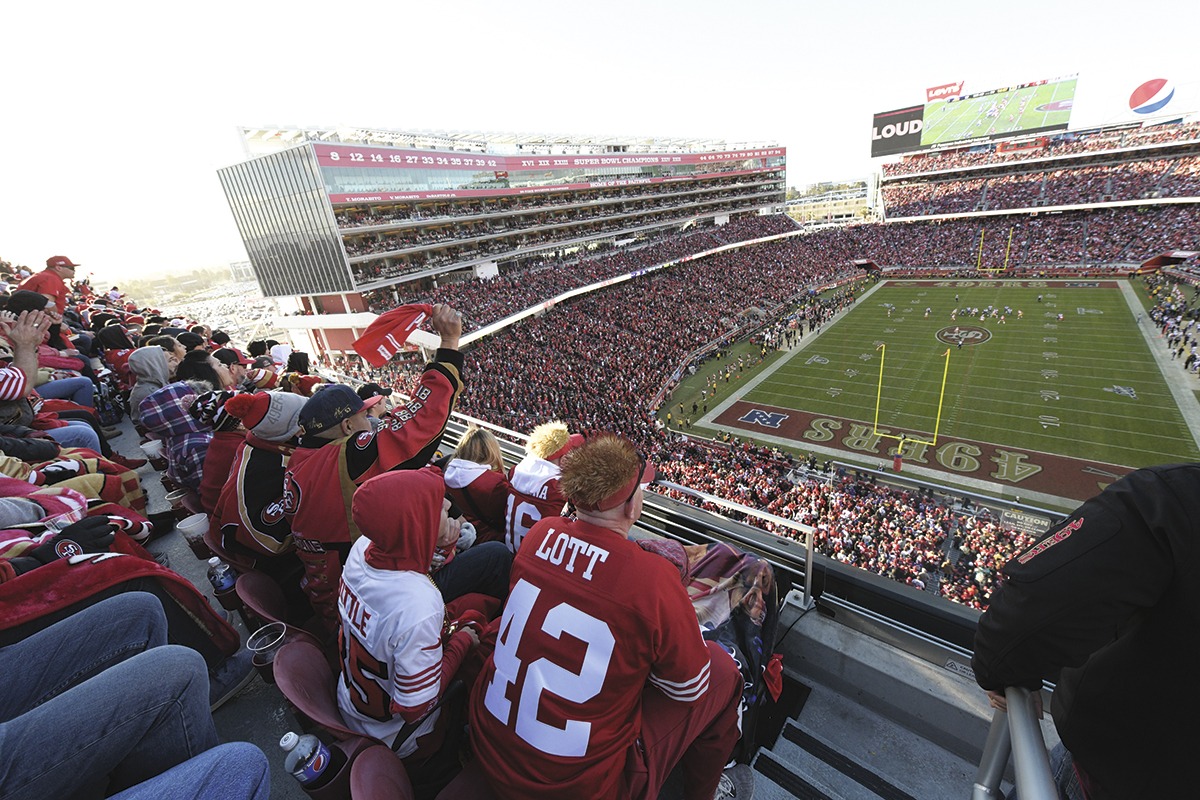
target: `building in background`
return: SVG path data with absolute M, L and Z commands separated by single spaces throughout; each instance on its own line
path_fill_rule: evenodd
M 826 182 L 811 185 L 793 197 L 789 197 L 786 203 L 786 213 L 798 222 L 805 226 L 842 225 L 858 222 L 873 221 L 876 215 L 872 199 L 875 195 L 866 181 L 850 181 L 841 183 Z M 873 176 L 870 184 L 878 184 Z
M 243 128 L 241 134 L 248 161 L 219 170 L 219 177 L 261 289 L 265 297 L 288 298 L 294 314 L 280 323 L 297 334 L 295 344 L 320 353 L 346 353 L 377 310 L 420 298 L 440 282 L 495 275 L 530 262 L 603 247 L 635 243 L 692 226 L 721 225 L 736 217 L 779 212 L 784 202 L 786 157 L 784 148 L 765 143 L 737 144 L 708 140 L 566 137 L 470 133 L 405 133 L 392 131 Z

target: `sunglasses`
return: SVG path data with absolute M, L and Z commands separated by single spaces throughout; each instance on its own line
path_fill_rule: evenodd
M 645 472 L 647 464 L 646 458 L 643 456 L 639 456 L 640 463 L 638 475 L 631 492 L 625 503 L 628 503 L 632 501 L 638 490 L 641 485 L 641 480 Z

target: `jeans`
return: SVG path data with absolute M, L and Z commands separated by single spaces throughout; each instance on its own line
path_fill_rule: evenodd
M 456 555 L 451 562 L 433 574 L 432 580 L 441 592 L 444 602 L 448 602 L 465 594 L 478 592 L 503 600 L 507 597 L 509 585 L 509 572 L 513 556 L 503 542 L 494 541 L 478 544 Z
M 151 779 L 114 796 L 115 800 L 216 800 L 241 800 L 268 800 L 270 785 L 269 763 L 263 752 L 253 745 L 241 742 L 220 745 L 192 758 Z
M 1066 800 L 1087 800 L 1084 792 L 1080 785 L 1079 780 L 1074 768 L 1074 763 L 1071 754 L 1061 742 L 1051 750 L 1049 756 L 1051 772 L 1060 796 Z
M 102 601 L 67 618 L 52 627 L 32 633 L 22 640 L 0 648 L 0 674 L 4 675 L 3 687 L 0 691 L 0 723 L 6 723 L 60 694 L 67 689 L 141 652 L 167 643 L 167 622 L 161 602 L 155 597 L 143 592 L 129 592 Z M 24 668 L 30 664 L 37 665 L 35 670 Z
M 5 712 L 17 715 L 0 723 L 0 798 L 100 798 L 146 781 L 216 746 L 217 738 L 209 707 L 209 674 L 203 658 L 193 650 L 171 645 L 153 646 L 165 640 L 165 623 L 157 599 L 129 593 L 98 604 L 19 643 L 0 650 L 0 674 L 6 675 L 3 689 Z
M 67 420 L 68 426 L 50 429 L 45 432 L 62 446 L 76 448 L 80 447 L 87 448 L 99 453 L 101 449 L 100 439 L 94 430 L 87 423 L 76 420 Z
M 165 643 L 181 645 L 199 652 L 211 669 L 218 667 L 225 657 L 213 643 L 209 635 L 187 610 L 172 598 L 164 586 L 157 579 L 146 577 L 122 582 L 93 593 L 85 599 L 52 613 L 44 615 L 18 626 L 14 626 L 0 632 L 0 648 L 32 637 L 39 632 L 78 617 L 94 606 L 134 593 L 151 596 L 158 605 L 156 615 L 165 621 Z
M 37 387 L 37 394 L 42 398 L 68 400 L 87 407 L 94 407 L 94 383 L 87 377 L 74 377 L 52 380 Z

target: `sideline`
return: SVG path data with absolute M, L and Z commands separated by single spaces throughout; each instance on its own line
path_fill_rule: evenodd
M 743 437 L 746 431 L 727 426 L 715 424 L 715 419 L 734 403 L 740 400 L 762 382 L 807 348 L 823 334 L 826 328 L 835 324 L 844 316 L 868 298 L 888 281 L 884 279 L 877 282 L 852 304 L 840 310 L 829 320 L 821 325 L 821 331 L 809 334 L 787 353 L 745 383 L 741 391 L 726 398 L 709 413 L 700 418 L 695 424 L 702 425 Z M 788 439 L 787 443 L 790 447 L 797 445 L 794 441 Z
M 1200 402 L 1197 398 L 1196 391 L 1200 386 L 1190 381 L 1187 372 L 1183 370 L 1181 362 L 1171 359 L 1160 336 L 1155 335 L 1156 330 L 1147 310 L 1144 309 L 1132 285 L 1132 279 L 1119 280 L 1119 287 L 1128 305 L 1131 314 L 1135 320 L 1142 314 L 1142 322 L 1137 324 L 1143 338 L 1153 356 L 1163 378 L 1198 448 L 1200 448 Z

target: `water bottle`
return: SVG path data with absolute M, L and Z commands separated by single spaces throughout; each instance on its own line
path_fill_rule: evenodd
M 280 739 L 280 746 L 286 753 L 284 765 L 286 770 L 293 775 L 302 786 L 308 790 L 320 788 L 330 781 L 340 768 L 332 765 L 335 759 L 342 755 L 340 750 L 330 748 L 316 736 L 311 734 L 299 735 L 294 732 L 288 732 Z
M 222 561 L 219 557 L 213 556 L 208 561 L 209 567 L 207 576 L 215 592 L 220 593 L 232 590 L 236 583 L 237 577 L 229 565 Z

